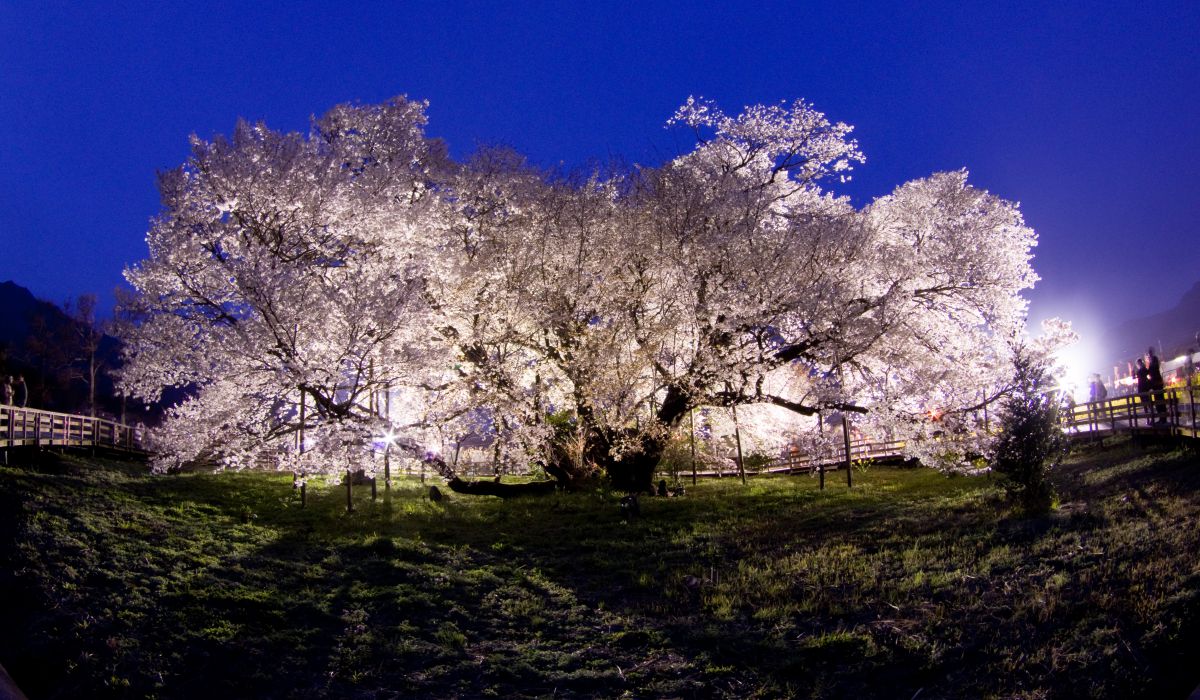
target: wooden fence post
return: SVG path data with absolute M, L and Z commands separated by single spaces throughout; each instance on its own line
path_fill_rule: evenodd
M 1189 411 L 1191 415 L 1191 423 L 1192 437 L 1197 438 L 1196 429 L 1196 407 L 1192 385 L 1192 377 L 1188 376 L 1188 383 Z

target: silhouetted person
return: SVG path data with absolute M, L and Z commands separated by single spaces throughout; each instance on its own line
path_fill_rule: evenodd
M 4 379 L 3 385 L 0 389 L 0 395 L 2 395 L 4 405 L 12 405 L 14 392 L 13 379 L 11 376 L 6 376 Z
M 1134 374 L 1136 381 L 1137 392 L 1140 397 L 1143 404 L 1146 408 L 1147 416 L 1151 413 L 1151 405 L 1152 398 L 1150 394 L 1150 373 L 1143 358 L 1137 358 L 1137 367 Z
M 1149 363 L 1147 368 L 1149 375 L 1150 389 L 1152 393 L 1156 410 L 1159 416 L 1157 423 L 1164 425 L 1167 421 L 1167 410 L 1164 391 L 1165 383 L 1161 373 L 1160 360 L 1154 352 L 1152 345 L 1148 350 Z
M 1093 374 L 1089 386 L 1089 411 L 1095 420 L 1099 421 L 1104 411 L 1103 407 L 1095 404 L 1104 401 L 1107 397 L 1107 390 L 1099 374 Z
M 23 375 L 18 375 L 16 383 L 16 400 L 19 406 L 23 408 L 27 407 L 28 401 L 28 387 L 24 378 Z

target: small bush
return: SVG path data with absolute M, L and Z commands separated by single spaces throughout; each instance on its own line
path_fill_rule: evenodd
M 1045 513 L 1052 506 L 1055 494 L 1048 476 L 1050 471 L 1061 464 L 1067 453 L 1069 444 L 1059 424 L 1057 391 L 1052 390 L 1046 365 L 1023 351 L 1015 359 L 1014 389 L 1004 400 L 1001 410 L 1001 433 L 994 447 L 991 468 L 1001 476 L 1004 489 L 1028 513 Z

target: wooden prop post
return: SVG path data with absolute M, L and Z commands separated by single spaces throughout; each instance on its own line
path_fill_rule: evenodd
M 385 492 L 390 493 L 391 487 L 390 462 L 390 449 L 392 441 L 389 437 L 385 450 L 384 460 L 385 482 Z M 385 391 L 384 398 L 384 404 L 385 418 L 390 426 L 391 407 L 390 409 L 391 396 L 390 387 Z M 390 428 L 389 429 L 389 435 L 391 435 Z
M 736 406 L 731 407 L 735 430 L 735 441 L 737 452 L 737 459 L 740 477 L 743 485 L 746 485 L 746 476 L 744 466 L 744 462 L 740 437 L 740 430 L 737 415 Z
M 385 493 L 389 493 L 391 488 L 390 461 L 390 451 L 391 443 L 389 439 L 389 443 L 385 446 L 384 463 L 385 487 Z
M 821 454 L 818 458 L 818 464 L 817 466 L 819 478 L 819 490 L 823 491 L 825 488 L 825 466 L 824 443 L 822 439 L 821 446 Z M 823 417 L 820 411 L 817 412 L 819 432 L 823 437 Z
M 694 408 L 689 409 L 690 433 L 690 449 L 691 453 L 692 483 L 694 487 L 697 482 L 697 471 L 696 458 L 695 441 Z
M 844 442 L 845 464 L 847 479 L 847 486 L 852 488 L 852 470 L 851 445 L 847 414 L 843 409 L 842 414 L 842 422 Z
M 300 392 L 299 421 L 299 429 L 297 435 L 297 451 L 302 456 L 305 451 L 305 432 L 306 410 L 306 395 L 305 390 L 301 387 Z M 300 489 L 302 509 L 306 508 L 306 479 L 303 474 Z

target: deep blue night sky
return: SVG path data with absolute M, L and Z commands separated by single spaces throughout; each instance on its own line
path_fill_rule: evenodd
M 663 123 L 689 94 L 704 95 L 734 114 L 745 104 L 805 98 L 834 119 L 852 124 L 868 160 L 841 191 L 862 204 L 911 178 L 966 166 L 974 184 L 1021 203 L 1028 222 L 1041 234 L 1035 265 L 1043 280 L 1032 294 L 1034 319 L 1061 314 L 1089 334 L 1102 311 L 1117 321 L 1171 307 L 1200 276 L 1200 2 L 1102 4 L 1083 7 L 999 6 L 964 2 L 920 3 L 916 8 L 870 3 L 562 3 L 212 3 L 200 10 L 171 3 L 0 2 L 0 281 L 12 279 L 52 302 L 94 291 L 109 303 L 123 267 L 143 258 L 146 224 L 158 208 L 154 173 L 180 164 L 188 154 L 187 136 L 228 133 L 239 115 L 284 130 L 306 130 L 309 117 L 345 101 L 376 102 L 398 94 L 431 101 L 429 134 L 445 138 L 459 157 L 483 143 L 508 143 L 541 164 L 575 166 L 610 157 L 653 165 L 688 145 L 685 135 L 663 129 Z

